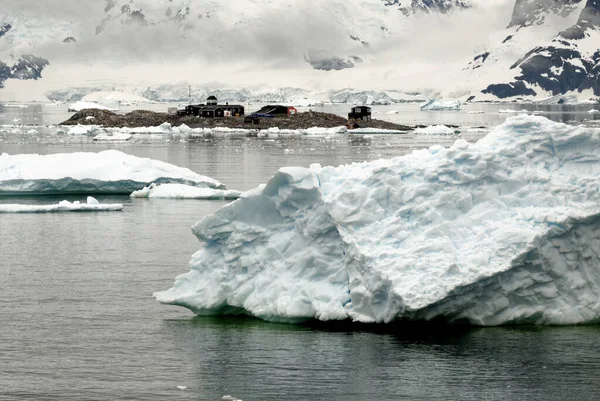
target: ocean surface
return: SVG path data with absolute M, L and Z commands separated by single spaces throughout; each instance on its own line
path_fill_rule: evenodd
M 599 400 L 600 327 L 544 327 L 454 328 L 439 326 L 369 326 L 333 325 L 303 326 L 272 324 L 249 318 L 200 318 L 183 308 L 159 305 L 151 293 L 169 288 L 177 275 L 187 272 L 190 256 L 201 247 L 189 227 L 228 202 L 220 201 L 139 199 L 97 196 L 102 203 L 124 203 L 123 212 L 46 214 L 0 214 L 0 400 L 219 400 L 225 395 L 254 400 Z M 44 126 L 58 123 L 70 115 L 59 107 L 35 104 L 25 108 L 0 108 L 0 132 L 0 153 L 55 153 L 114 149 L 179 165 L 218 179 L 232 189 L 246 190 L 266 181 L 280 166 L 334 165 L 398 156 L 426 146 L 452 144 L 457 137 L 428 135 L 344 135 L 329 137 L 273 138 L 214 138 L 197 141 L 174 140 L 168 135 L 157 135 L 124 143 L 98 143 L 90 137 L 48 134 Z M 518 111 L 528 106 L 476 104 L 484 114 L 467 114 L 472 111 L 423 113 L 413 104 L 375 108 L 383 117 L 408 124 L 459 124 L 462 138 L 474 142 L 511 114 L 497 111 L 511 107 Z M 596 126 L 591 107 L 548 111 L 543 115 L 559 121 Z M 0 203 L 48 204 L 64 199 L 85 201 L 84 197 L 2 197 Z M 324 110 L 345 113 L 348 106 L 333 106 Z

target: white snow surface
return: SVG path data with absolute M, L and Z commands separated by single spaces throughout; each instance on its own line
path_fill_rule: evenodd
M 129 196 L 136 198 L 152 198 L 175 199 L 237 199 L 241 196 L 241 191 L 209 188 L 202 188 L 181 184 L 165 184 L 157 185 L 153 182 L 151 185 L 140 190 L 134 192 Z
M 431 99 L 421 105 L 421 110 L 424 111 L 450 110 L 461 110 L 461 105 L 459 101 L 451 100 L 441 100 Z
M 434 126 L 429 126 L 422 128 L 416 128 L 413 132 L 414 134 L 425 135 L 453 135 L 461 133 L 453 128 L 443 125 L 432 125 Z
M 138 157 L 114 150 L 109 150 L 96 153 L 82 152 L 44 155 L 32 154 L 9 155 L 5 153 L 0 155 L 0 195 L 41 194 L 45 195 L 70 193 L 109 194 L 129 194 L 153 183 L 178 183 L 202 188 L 225 189 L 224 185 L 216 180 L 196 173 L 186 168 L 182 168 L 161 161 Z
M 78 201 L 71 202 L 64 200 L 54 205 L 35 205 L 13 204 L 0 204 L 0 213 L 40 213 L 63 212 L 84 212 L 107 211 L 120 211 L 124 208 L 122 204 L 101 204 L 93 197 L 87 197 L 87 203 L 82 203 Z
M 101 104 L 114 102 L 133 103 L 150 103 L 150 100 L 141 96 L 130 93 L 119 91 L 97 91 L 88 94 L 84 96 L 81 100 L 83 102 L 92 102 Z
M 96 109 L 112 111 L 116 111 L 119 109 L 117 108 L 113 108 L 99 104 L 99 103 L 92 102 L 78 101 L 68 107 L 68 111 L 73 112 L 77 112 L 86 109 Z
M 283 167 L 268 183 L 243 194 L 241 198 L 198 222 L 192 231 L 205 246 L 192 256 L 190 272 L 177 277 L 172 289 L 154 294 L 159 302 L 187 307 L 199 315 L 245 313 L 272 321 L 287 321 L 351 319 L 360 322 L 389 322 L 399 319 L 460 321 L 483 326 L 521 323 L 564 324 L 600 323 L 600 130 L 554 123 L 542 117 L 521 115 L 510 118 L 474 145 L 460 139 L 450 148 L 436 146 L 396 158 L 334 167 Z
M 347 130 L 346 126 L 332 127 L 334 128 L 313 127 L 305 129 L 281 129 L 274 127 L 260 130 L 256 129 L 233 128 L 223 127 L 201 128 L 191 128 L 183 123 L 181 126 L 173 126 L 169 123 L 164 123 L 159 126 L 147 127 L 138 127 L 132 128 L 126 127 L 120 128 L 104 127 L 96 125 L 87 125 L 65 126 L 69 135 L 93 135 L 95 140 L 104 141 L 125 141 L 137 136 L 146 136 L 151 134 L 179 136 L 183 138 L 197 138 L 217 136 L 223 137 L 257 135 L 262 137 L 269 136 L 279 137 L 280 136 L 314 136 L 318 137 L 345 134 Z

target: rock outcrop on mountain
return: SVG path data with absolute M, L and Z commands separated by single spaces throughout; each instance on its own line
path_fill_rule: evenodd
M 0 61 L 0 88 L 4 88 L 4 82 L 9 79 L 30 80 L 36 80 L 42 77 L 42 72 L 45 67 L 49 65 L 48 60 L 31 55 L 24 55 L 12 66 L 8 66 L 7 64 Z
M 516 74 L 512 82 L 492 84 L 482 91 L 485 94 L 491 94 L 502 99 L 523 96 L 536 96 L 542 91 L 555 95 L 576 91 L 580 93 L 587 90 L 591 91 L 595 96 L 600 96 L 600 0 L 587 0 L 576 23 L 567 29 L 558 33 L 548 44 L 537 46 L 530 50 L 510 67 Z M 564 0 L 562 6 L 571 7 L 574 2 L 570 0 Z M 553 4 L 561 3 L 557 0 L 553 0 Z
M 419 12 L 430 13 L 434 12 L 447 13 L 455 9 L 463 9 L 470 8 L 471 6 L 470 2 L 466 0 L 382 0 L 389 6 L 397 7 L 404 15 L 408 16 Z
M 516 0 L 515 6 L 513 11 L 512 18 L 508 27 L 524 27 L 543 24 L 549 14 L 565 16 L 577 9 L 577 5 L 586 0 Z

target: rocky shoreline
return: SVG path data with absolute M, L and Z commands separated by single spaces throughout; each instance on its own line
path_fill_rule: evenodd
M 100 125 L 107 127 L 124 128 L 122 127 L 134 128 L 158 126 L 166 122 L 174 126 L 186 125 L 192 128 L 211 128 L 220 127 L 244 129 L 267 129 L 271 128 L 288 129 L 306 129 L 314 127 L 331 128 L 347 125 L 347 119 L 334 114 L 310 111 L 294 115 L 270 118 L 261 118 L 258 124 L 244 122 L 244 117 L 208 118 L 203 118 L 191 116 L 179 116 L 143 110 L 136 110 L 124 115 L 105 110 L 91 109 L 85 109 L 76 113 L 60 125 Z M 409 131 L 422 126 L 411 126 L 392 123 L 375 119 L 371 121 L 359 123 L 360 128 L 369 128 L 404 131 Z

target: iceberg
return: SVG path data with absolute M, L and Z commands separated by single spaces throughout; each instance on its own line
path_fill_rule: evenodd
M 237 199 L 241 196 L 241 191 L 209 188 L 201 188 L 180 184 L 167 184 L 157 185 L 153 182 L 151 185 L 140 190 L 132 192 L 130 196 L 134 198 L 151 198 L 174 199 L 223 199 L 228 200 Z
M 9 155 L 5 153 L 0 155 L 0 195 L 49 195 L 75 193 L 80 194 L 120 194 L 127 195 L 153 183 L 159 184 L 168 183 L 183 184 L 201 188 L 226 189 L 224 185 L 216 180 L 196 173 L 186 168 L 182 168 L 160 161 L 138 157 L 114 150 L 108 150 L 97 153 L 83 152 L 45 155 L 31 154 Z
M 449 100 L 446 101 L 442 100 L 431 99 L 424 103 L 420 107 L 422 111 L 427 111 L 450 110 L 461 110 L 461 105 L 459 101 Z
M 459 138 L 451 148 L 435 146 L 392 159 L 330 167 L 288 167 L 280 169 L 267 184 L 244 193 L 241 198 L 195 224 L 191 230 L 204 245 L 190 260 L 191 271 L 176 278 L 172 289 L 153 294 L 160 303 L 183 306 L 200 315 L 243 313 L 271 321 L 299 322 L 312 319 L 386 323 L 398 320 L 459 322 L 482 326 L 510 324 L 587 324 L 600 323 L 600 130 L 556 123 L 539 116 L 521 115 L 512 117 L 474 145 Z
M 122 204 L 101 204 L 93 197 L 87 197 L 87 203 L 81 203 L 78 201 L 71 202 L 64 200 L 55 205 L 35 205 L 13 204 L 0 204 L 0 213 L 40 213 L 63 212 L 87 212 L 110 211 L 120 211 L 124 208 Z

